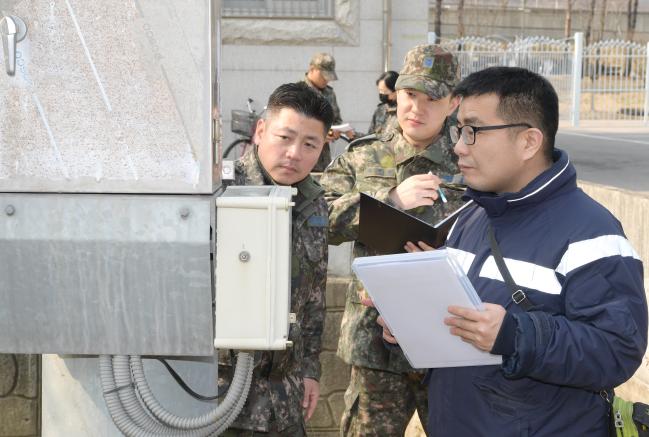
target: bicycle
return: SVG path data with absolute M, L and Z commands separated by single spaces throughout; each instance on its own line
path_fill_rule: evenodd
M 257 122 L 262 115 L 256 112 L 252 105 L 254 101 L 252 98 L 248 98 L 246 103 L 247 105 L 247 111 L 243 110 L 231 110 L 231 131 L 241 136 L 230 143 L 223 153 L 223 158 L 226 159 L 232 152 L 236 150 L 235 157 L 241 157 L 246 153 L 253 144 L 253 138 L 256 128 Z

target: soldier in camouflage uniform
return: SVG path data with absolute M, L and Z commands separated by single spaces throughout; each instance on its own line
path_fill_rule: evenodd
M 380 75 L 376 82 L 379 93 L 379 100 L 382 102 L 378 104 L 373 116 L 368 130 L 368 134 L 376 134 L 377 136 L 391 128 L 396 127 L 397 123 L 396 116 L 396 91 L 394 88 L 398 77 L 398 73 L 394 71 L 387 71 Z
M 309 65 L 309 69 L 305 75 L 303 81 L 325 98 L 330 104 L 334 112 L 334 116 L 333 125 L 341 124 L 342 120 L 335 93 L 333 88 L 327 84 L 338 79 L 335 69 L 335 60 L 329 53 L 317 53 L 312 58 Z M 318 161 L 313 170 L 315 172 L 322 172 L 331 161 L 331 153 L 329 143 L 337 139 L 341 134 L 337 132 L 329 132 L 326 143 Z M 353 130 L 346 133 L 351 139 L 354 135 Z
M 398 102 L 398 127 L 370 144 L 351 147 L 329 166 L 321 179 L 329 209 L 329 234 L 330 244 L 357 240 L 359 224 L 359 193 L 364 192 L 431 223 L 436 222 L 462 205 L 460 193 L 447 191 L 448 203 L 439 202 L 437 191 L 442 177 L 450 178 L 459 172 L 448 130 L 450 115 L 457 109 L 458 100 L 449 95 L 458 79 L 458 67 L 454 57 L 437 46 L 423 44 L 409 51 L 396 85 Z M 341 426 L 342 436 L 402 436 L 416 408 L 423 422 L 428 418 L 426 394 L 422 381 L 423 374 L 412 369 L 399 349 L 388 349 L 383 345 L 381 328 L 376 322 L 378 314 L 375 309 L 360 304 L 364 291 L 360 282 L 355 278 L 348 289 L 337 354 L 347 363 L 352 365 L 350 384 L 345 394 L 345 406 Z M 359 243 L 354 242 L 354 256 L 374 255 L 371 250 Z
M 309 174 L 320 153 L 333 118 L 333 112 L 329 104 L 304 83 L 281 85 L 270 97 L 265 119 L 260 121 L 256 129 L 258 143 L 235 164 L 237 185 L 290 185 L 297 189 L 292 219 L 291 301 L 291 312 L 296 314 L 297 322 L 290 325 L 289 340 L 293 342 L 293 347 L 284 351 L 261 352 L 257 354 L 252 383 L 245 405 L 232 427 L 226 432 L 225 436 L 305 436 L 305 421 L 313 414 L 319 397 L 319 380 L 321 369 L 319 358 L 325 315 L 325 293 L 328 250 L 327 239 L 327 208 L 322 188 Z M 220 385 L 224 387 L 231 382 L 233 370 L 230 354 L 221 350 L 219 371 Z
M 384 132 L 396 127 L 397 123 L 396 116 L 396 103 L 393 105 L 386 103 L 380 103 L 377 107 L 374 113 L 368 130 L 368 134 L 376 134 L 378 136 Z

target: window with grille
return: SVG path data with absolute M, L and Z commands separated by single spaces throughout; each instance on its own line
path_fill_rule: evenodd
M 265 18 L 301 18 L 334 19 L 334 0 L 223 0 L 223 16 L 233 18 L 246 18 L 250 17 Z

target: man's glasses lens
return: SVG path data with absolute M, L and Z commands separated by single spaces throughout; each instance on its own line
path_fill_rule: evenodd
M 473 127 L 471 126 L 463 126 L 461 134 L 466 145 L 473 145 L 475 142 L 475 132 Z
M 461 137 L 466 145 L 470 145 L 474 143 L 475 133 L 472 127 L 467 125 L 460 128 L 456 125 L 451 127 L 450 132 L 450 136 L 453 143 L 457 143 Z
M 515 123 L 513 124 L 507 124 L 475 127 L 470 125 L 465 125 L 460 128 L 456 125 L 451 127 L 450 131 L 450 135 L 453 142 L 456 144 L 461 136 L 466 145 L 473 145 L 475 142 L 475 136 L 478 131 L 487 131 L 518 127 L 525 127 L 529 129 L 533 127 L 528 123 Z

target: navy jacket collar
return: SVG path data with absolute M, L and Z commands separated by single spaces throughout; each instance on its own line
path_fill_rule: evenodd
M 556 148 L 553 154 L 554 164 L 538 176 L 519 192 L 498 194 L 489 192 L 483 192 L 468 188 L 465 194 L 464 199 L 471 199 L 484 208 L 487 214 L 492 217 L 501 216 L 510 209 L 535 204 L 555 195 L 564 190 L 574 189 L 576 185 L 576 171 L 570 162 L 567 153 Z

